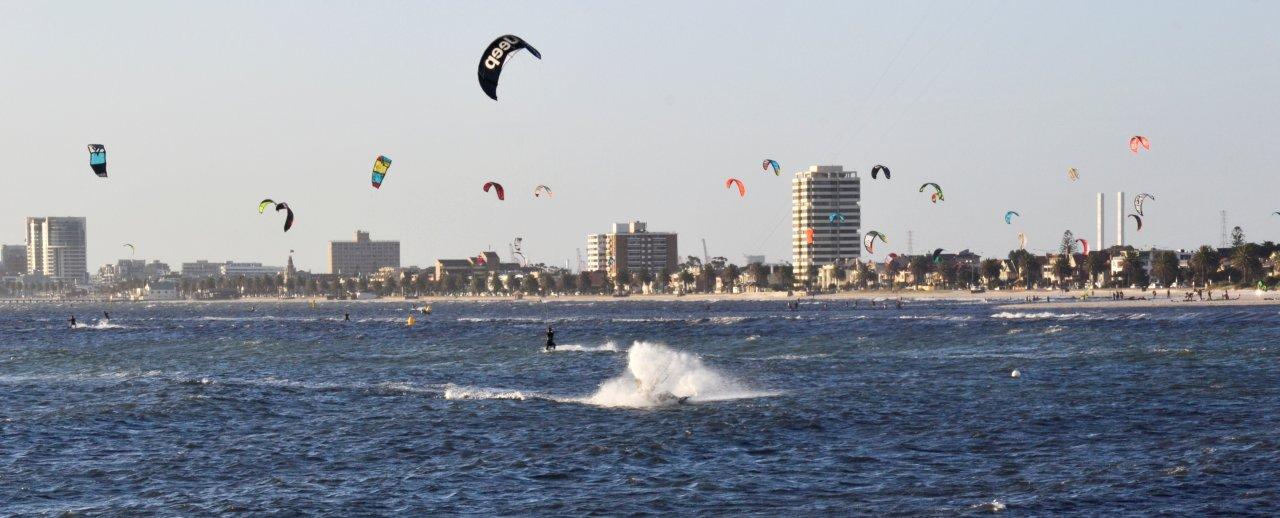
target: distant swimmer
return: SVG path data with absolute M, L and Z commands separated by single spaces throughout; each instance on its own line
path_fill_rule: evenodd
M 552 326 L 548 324 L 546 332 L 546 338 L 545 351 L 551 351 L 555 350 L 556 346 L 554 339 L 555 332 Z
M 70 317 L 70 327 L 74 329 L 77 325 L 77 321 L 74 315 Z

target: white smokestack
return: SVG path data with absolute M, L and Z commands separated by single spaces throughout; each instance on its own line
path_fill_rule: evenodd
M 1096 209 L 1096 234 L 1094 244 L 1095 249 L 1105 249 L 1104 211 L 1105 193 L 1097 192 Z
M 1125 195 L 1123 191 L 1117 192 L 1116 209 L 1117 226 L 1116 229 L 1116 246 L 1124 246 L 1125 204 Z

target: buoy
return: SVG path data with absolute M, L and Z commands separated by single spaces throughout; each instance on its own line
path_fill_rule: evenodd
M 1020 376 L 1020 371 L 1016 369 L 1014 369 L 1011 373 L 1011 377 L 1014 378 L 1019 378 Z
M 414 325 L 416 321 L 413 315 L 409 315 L 409 316 L 407 320 L 406 325 L 410 327 L 414 326 Z

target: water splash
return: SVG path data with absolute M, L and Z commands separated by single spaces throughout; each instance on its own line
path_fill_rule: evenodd
M 673 350 L 663 345 L 644 342 L 635 342 L 628 351 L 628 363 L 626 371 L 622 375 L 602 383 L 596 393 L 581 401 L 595 406 L 642 408 L 697 402 L 717 401 L 768 396 L 772 393 L 751 390 L 738 381 L 707 367 L 697 355 Z
M 619 352 L 616 342 L 610 341 L 598 346 L 587 346 L 576 344 L 567 344 L 557 345 L 555 349 L 545 352 Z

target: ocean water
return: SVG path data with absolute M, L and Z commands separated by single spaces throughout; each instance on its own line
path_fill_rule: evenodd
M 0 307 L 0 514 L 175 514 L 301 512 L 307 514 L 620 514 L 955 515 L 1280 514 L 1280 310 L 1274 307 L 1010 310 L 983 303 L 912 303 L 902 310 L 854 308 L 844 301 L 807 302 L 790 312 L 782 302 L 628 303 L 440 303 L 412 328 L 405 326 L 408 304 L 392 303 L 109 305 L 110 323 L 96 321 L 104 307 L 72 303 Z M 559 350 L 547 354 L 541 348 L 546 322 L 556 326 Z M 71 330 L 65 320 L 74 313 L 83 325 Z

